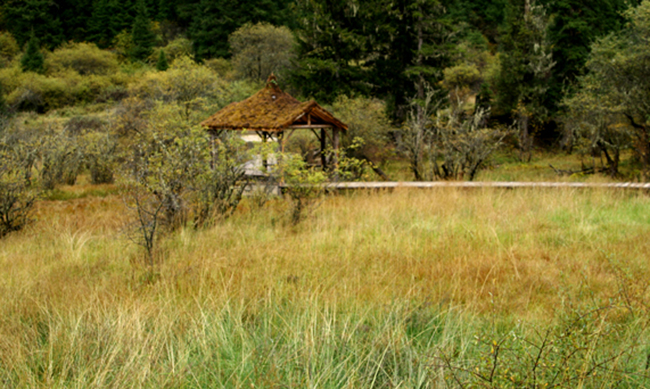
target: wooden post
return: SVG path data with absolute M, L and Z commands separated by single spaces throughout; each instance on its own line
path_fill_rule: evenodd
M 324 172 L 327 168 L 326 144 L 327 143 L 326 136 L 326 129 L 322 127 L 321 131 L 320 140 L 320 147 L 321 159 L 322 169 Z
M 339 147 L 340 133 L 340 129 L 336 127 L 334 128 L 333 129 L 333 144 L 334 154 L 333 158 L 334 158 L 332 165 L 336 168 L 338 168 Z
M 281 153 L 284 153 L 285 149 L 286 140 L 284 136 L 284 131 L 278 133 L 278 138 L 280 142 L 281 148 Z

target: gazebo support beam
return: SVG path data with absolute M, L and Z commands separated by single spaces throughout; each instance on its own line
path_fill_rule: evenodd
M 339 148 L 340 134 L 340 129 L 335 127 L 333 130 L 333 139 L 332 144 L 333 142 L 334 155 L 334 159 L 332 164 L 335 168 L 338 167 Z
M 327 139 L 326 136 L 326 130 L 327 129 L 323 128 L 321 130 L 320 143 L 321 165 L 322 169 L 326 171 L 327 165 L 327 157 L 325 152 Z
M 292 129 L 318 129 L 329 128 L 333 128 L 333 126 L 332 125 L 322 124 L 307 124 L 305 125 L 292 125 L 287 127 L 287 128 Z

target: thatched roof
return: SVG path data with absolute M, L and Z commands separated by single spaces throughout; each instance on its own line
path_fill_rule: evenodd
M 231 103 L 205 120 L 200 124 L 212 130 L 224 129 L 237 130 L 250 130 L 276 132 L 282 131 L 293 126 L 301 126 L 305 128 L 329 126 L 347 130 L 347 126 L 314 101 L 301 102 L 283 91 L 278 87 L 275 76 L 271 75 L 267 81 L 266 87 L 261 90 L 254 95 L 240 102 Z

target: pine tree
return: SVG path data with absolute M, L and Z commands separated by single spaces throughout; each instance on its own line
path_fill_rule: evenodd
M 44 70 L 44 57 L 39 48 L 39 44 L 38 40 L 33 32 L 27 46 L 25 53 L 21 59 L 21 66 L 23 71 L 30 71 L 38 73 L 42 73 Z
M 156 42 L 156 37 L 151 28 L 151 22 L 148 17 L 146 5 L 143 0 L 138 0 L 136 7 L 136 11 L 137 13 L 134 22 L 132 32 L 132 36 L 134 47 L 132 48 L 130 57 L 134 61 L 143 61 L 151 55 Z
M 160 50 L 160 52 L 156 65 L 156 69 L 159 71 L 166 71 L 169 67 L 164 50 Z
M 199 0 L 197 4 L 192 7 L 192 16 L 189 30 L 190 36 L 194 43 L 195 54 L 197 59 L 204 59 L 216 57 L 230 57 L 230 48 L 228 42 L 229 35 L 243 25 L 249 23 L 267 22 L 277 26 L 287 24 L 291 19 L 288 15 L 291 1 L 283 0 L 276 1 L 266 0 L 249 0 L 245 2 L 228 0 Z
M 0 30 L 6 30 L 11 32 L 21 46 L 28 42 L 31 36 L 30 32 L 35 33 L 39 38 L 42 45 L 47 48 L 52 49 L 59 45 L 63 40 L 60 18 L 59 4 L 52 0 L 4 0 L 0 2 Z

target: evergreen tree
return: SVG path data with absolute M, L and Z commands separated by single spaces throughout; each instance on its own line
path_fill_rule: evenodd
M 571 93 L 578 76 L 582 73 L 590 51 L 590 45 L 598 38 L 619 30 L 624 26 L 623 12 L 628 6 L 630 2 L 625 0 L 558 0 L 548 2 L 548 11 L 552 18 L 552 23 L 549 27 L 549 39 L 552 43 L 553 58 L 556 63 L 552 71 L 549 90 L 545 104 L 552 114 L 556 111 L 559 103 L 567 87 Z
M 92 14 L 88 22 L 88 30 L 90 33 L 90 40 L 95 43 L 101 48 L 106 48 L 110 47 L 114 38 L 120 31 L 114 20 L 117 10 L 116 5 L 113 0 L 95 0 Z
M 549 110 L 545 105 L 552 69 L 555 64 L 552 59 L 551 44 L 547 36 L 548 24 L 548 18 L 544 7 L 533 0 L 512 0 L 508 13 L 507 24 L 501 38 L 501 66 L 496 85 L 497 100 L 495 109 L 496 113 L 516 120 L 519 128 L 519 144 L 522 160 L 530 160 L 534 133 L 541 128 L 548 119 Z
M 352 11 L 352 5 L 345 2 L 328 2 L 321 0 L 302 0 L 298 2 L 300 18 L 300 32 L 297 36 L 299 40 L 299 67 L 294 71 L 292 83 L 306 95 L 327 103 L 334 101 L 337 95 L 351 95 L 370 92 L 370 85 L 367 81 L 370 77 L 368 68 L 362 65 L 370 55 L 370 37 L 364 31 L 370 21 L 365 17 L 372 14 L 372 8 L 375 4 L 371 1 L 360 3 L 356 13 Z M 384 33 L 378 25 L 377 35 Z
M 159 71 L 166 71 L 169 67 L 164 50 L 160 50 L 160 52 L 156 65 L 156 69 Z
M 133 47 L 130 54 L 131 59 L 135 61 L 143 61 L 151 55 L 156 42 L 156 37 L 151 28 L 151 22 L 148 17 L 146 5 L 144 0 L 139 0 L 136 4 L 136 15 L 133 26 L 132 33 Z
M 21 59 L 21 66 L 23 71 L 30 71 L 38 73 L 42 73 L 44 70 L 44 57 L 39 48 L 39 42 L 34 33 L 32 35 L 29 41 L 25 52 Z
M 59 45 L 63 40 L 58 5 L 52 0 L 6 0 L 1 2 L 0 9 L 0 29 L 5 29 L 11 32 L 22 48 L 29 40 L 31 31 L 37 36 L 45 47 L 52 49 Z
M 93 10 L 93 0 L 56 0 L 59 9 L 61 22 L 61 29 L 63 41 L 74 41 L 79 42 L 88 41 L 90 32 L 89 29 L 89 21 L 92 16 Z
M 413 97 L 423 98 L 426 84 L 436 86 L 442 77 L 442 69 L 449 65 L 449 54 L 453 48 L 450 44 L 451 29 L 445 17 L 445 7 L 437 0 L 377 0 L 360 3 L 344 2 L 332 2 L 324 0 L 304 0 L 299 3 L 301 11 L 301 59 L 294 77 L 295 86 L 301 88 L 304 93 L 329 103 L 339 94 L 372 94 L 387 99 L 389 109 L 395 119 L 400 120 L 404 119 L 409 102 Z
M 193 6 L 186 4 L 181 6 L 182 12 L 186 16 L 191 13 L 191 22 L 189 30 L 190 36 L 194 43 L 195 54 L 197 59 L 203 59 L 215 57 L 230 57 L 230 48 L 228 42 L 229 35 L 244 24 L 251 23 L 267 22 L 276 25 L 285 25 L 290 20 L 289 9 L 290 0 L 275 1 L 271 0 L 251 0 L 244 2 L 225 0 L 201 0 Z

